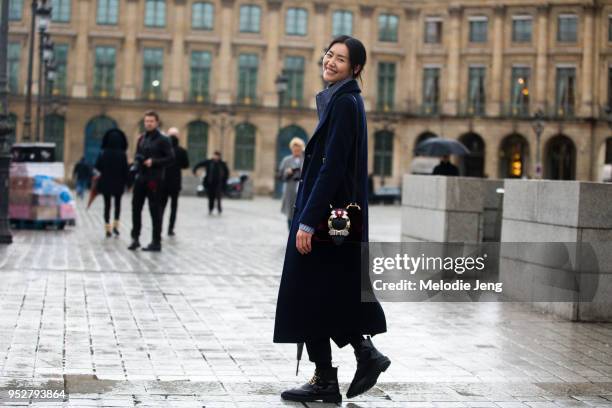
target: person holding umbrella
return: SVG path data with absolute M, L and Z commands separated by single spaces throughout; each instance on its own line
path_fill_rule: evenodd
M 451 163 L 449 155 L 445 155 L 441 157 L 440 163 L 433 169 L 432 175 L 458 176 L 459 176 L 459 171 L 458 167 Z
M 281 393 L 282 399 L 301 402 L 341 402 L 336 367 L 332 367 L 331 339 L 340 347 L 352 345 L 357 362 L 357 369 L 347 392 L 348 399 L 361 394 L 374 387 L 380 374 L 390 366 L 390 360 L 376 349 L 368 336 L 386 332 L 385 316 L 379 302 L 361 302 L 361 244 L 368 241 L 367 166 L 367 125 L 364 106 L 357 79 L 361 79 L 361 73 L 366 62 L 366 51 L 361 41 L 349 36 L 341 36 L 334 39 L 328 47 L 323 58 L 323 79 L 330 85 L 316 96 L 319 123 L 306 148 L 286 251 L 277 304 L 273 340 L 277 343 L 305 343 L 310 361 L 315 362 L 315 374 L 309 382 Z M 330 217 L 330 204 L 335 208 L 347 206 L 352 203 L 358 205 L 360 216 L 352 229 L 361 238 L 338 245 L 314 240 L 315 228 Z M 298 345 L 298 363 L 301 350 Z
M 109 130 L 104 134 L 101 147 L 101 152 L 96 162 L 95 167 L 100 174 L 97 180 L 96 187 L 97 193 L 102 194 L 104 199 L 104 216 L 106 237 L 119 236 L 119 228 L 121 208 L 121 199 L 126 187 L 128 175 L 128 165 L 126 151 L 128 145 L 126 135 L 120 129 L 114 128 Z M 111 200 L 114 200 L 114 213 L 113 224 L 110 224 Z
M 470 153 L 469 149 L 459 141 L 437 137 L 433 138 L 430 138 L 420 143 L 416 148 L 415 153 L 419 155 L 435 157 L 441 157 L 440 163 L 435 167 L 432 173 L 434 175 L 459 176 L 459 169 L 450 162 L 450 155 L 466 155 Z

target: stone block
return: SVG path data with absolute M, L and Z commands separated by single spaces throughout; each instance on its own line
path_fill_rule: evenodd
M 577 225 L 582 228 L 612 229 L 612 184 L 605 183 L 580 182 L 580 209 Z
M 445 224 L 446 221 L 445 212 L 439 210 L 404 206 L 402 209 L 402 227 L 401 231 L 402 237 L 402 241 L 406 240 L 413 241 L 426 241 L 443 242 L 445 238 L 445 233 L 446 229 Z
M 574 181 L 536 181 L 537 190 L 536 201 L 536 222 L 574 227 L 578 227 L 580 191 L 580 182 Z
M 575 242 L 578 238 L 578 232 L 575 228 L 564 226 L 541 224 L 523 220 L 507 219 L 505 215 L 506 208 L 504 203 L 504 214 L 502 223 L 501 242 Z
M 413 175 L 404 175 L 402 190 L 402 205 L 406 205 L 414 207 L 437 209 L 444 209 L 446 200 L 446 189 L 444 183 L 443 177 L 435 176 Z
M 446 230 L 444 242 L 480 242 L 481 238 L 480 233 L 480 220 L 481 216 L 479 213 L 457 212 L 446 212 Z
M 482 179 L 477 178 L 455 177 L 450 177 L 436 176 L 440 183 L 446 184 L 446 189 L 444 209 L 452 211 L 461 211 L 478 213 L 482 212 L 484 201 L 484 188 Z
M 537 189 L 536 182 L 527 182 L 524 180 L 515 180 L 509 179 L 505 181 L 504 187 L 505 191 L 503 201 L 503 218 L 506 219 L 530 221 L 536 221 Z

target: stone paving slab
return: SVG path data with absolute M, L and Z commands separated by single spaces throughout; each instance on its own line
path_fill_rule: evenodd
M 334 404 L 299 404 L 280 401 L 279 391 L 309 379 L 314 366 L 303 360 L 299 375 L 295 376 L 295 345 L 272 344 L 273 316 L 287 233 L 279 202 L 261 198 L 251 201 L 225 201 L 224 215 L 207 216 L 205 199 L 182 197 L 176 237 L 164 237 L 164 251 L 158 254 L 127 251 L 129 228 L 129 197 L 125 197 L 121 238 L 104 239 L 99 200 L 88 212 L 80 202 L 78 226 L 64 231 L 15 231 L 15 244 L 0 248 L 0 406 L 124 407 L 326 407 Z M 574 324 L 512 303 L 384 303 L 389 332 L 373 340 L 394 361 L 374 390 L 343 404 L 347 407 L 466 407 L 483 408 L 612 407 L 612 324 Z M 399 241 L 399 207 L 372 207 L 371 212 L 371 237 L 379 241 Z M 24 402 L 6 399 L 8 389 L 62 389 L 70 396 L 68 401 Z M 351 350 L 334 348 L 334 364 L 338 366 L 342 390 L 346 391 L 356 364 Z M 144 218 L 143 243 L 148 243 L 149 222 Z

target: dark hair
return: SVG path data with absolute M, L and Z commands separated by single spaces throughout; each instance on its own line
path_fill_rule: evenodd
M 161 122 L 160 121 L 158 113 L 152 110 L 150 110 L 145 112 L 144 117 L 153 117 L 155 118 L 157 122 Z
M 179 141 L 178 137 L 174 135 L 170 135 L 169 137 L 171 142 L 172 147 L 178 147 L 179 145 Z
M 215 155 L 221 157 L 221 152 L 219 151 L 214 151 L 213 155 Z
M 365 47 L 361 41 L 353 37 L 346 35 L 342 35 L 333 39 L 331 43 L 326 47 L 325 52 L 326 53 L 330 50 L 333 45 L 339 43 L 346 45 L 349 51 L 349 60 L 353 77 L 362 81 L 361 75 L 367 60 L 367 55 Z M 353 73 L 356 66 L 361 66 L 357 74 Z
M 102 140 L 101 149 L 110 149 L 127 150 L 128 144 L 127 138 L 124 132 L 117 128 L 113 128 L 106 131 L 104 135 Z

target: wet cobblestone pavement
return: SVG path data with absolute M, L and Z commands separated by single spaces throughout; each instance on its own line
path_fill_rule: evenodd
M 0 249 L 0 404 L 17 406 L 124 407 L 322 407 L 326 405 L 281 402 L 279 391 L 309 379 L 314 366 L 303 360 L 299 376 L 295 377 L 295 346 L 271 343 L 275 303 L 286 237 L 286 224 L 279 212 L 280 202 L 261 198 L 251 201 L 225 201 L 224 215 L 207 216 L 204 199 L 182 197 L 176 237 L 164 237 L 163 253 L 128 252 L 129 241 L 129 197 L 125 197 L 121 238 L 104 239 L 100 200 L 87 212 L 80 204 L 78 226 L 64 231 L 14 231 L 14 244 Z M 376 345 L 394 361 L 373 391 L 343 403 L 347 407 L 464 407 L 487 408 L 612 407 L 612 324 L 584 324 L 568 322 L 510 303 L 385 303 L 389 332 L 374 339 Z M 371 239 L 381 241 L 399 240 L 399 207 L 373 207 L 371 213 Z M 50 389 L 64 392 L 68 400 L 40 401 L 8 399 L 8 391 L 18 389 Z M 356 366 L 350 347 L 334 351 L 334 365 L 338 365 L 342 391 L 346 391 Z M 148 221 L 146 216 L 142 242 L 149 243 Z

